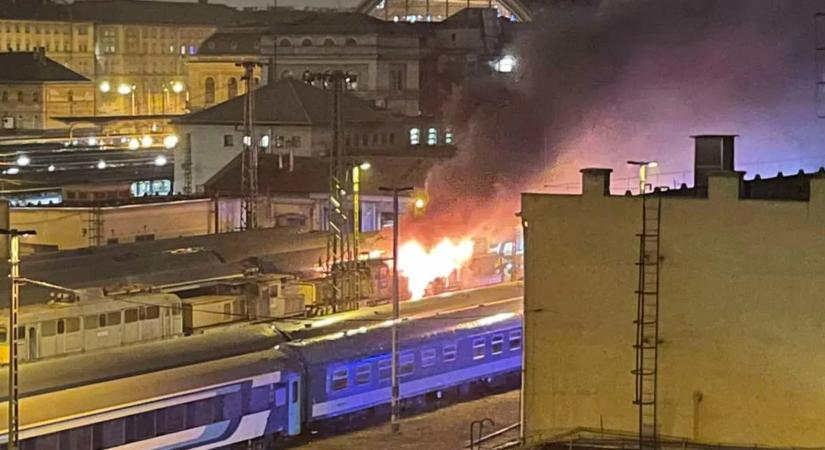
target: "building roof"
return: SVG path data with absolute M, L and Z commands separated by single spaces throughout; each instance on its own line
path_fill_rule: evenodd
M 332 101 L 333 95 L 331 91 L 314 87 L 295 79 L 281 79 L 275 83 L 263 86 L 253 91 L 255 99 L 255 123 L 263 125 L 314 125 L 318 124 L 329 125 L 332 120 Z M 233 125 L 242 124 L 245 96 L 241 95 L 225 102 L 172 121 L 183 124 L 220 124 Z M 401 118 L 387 110 L 376 107 L 369 102 L 346 92 L 343 96 L 343 114 L 347 123 L 377 123 Z
M 12 52 L 10 53 L 0 53 L 0 82 L 73 82 L 89 82 L 90 80 L 38 52 Z
M 246 12 L 222 4 L 194 2 L 145 0 L 76 0 L 70 4 L 43 3 L 29 0 L 13 2 L 0 0 L 0 17 L 8 19 L 66 21 L 124 24 L 168 24 L 222 26 L 242 23 L 249 20 Z
M 295 195 L 304 195 L 325 193 L 329 192 L 329 160 L 325 158 L 295 157 L 292 172 L 288 168 L 288 157 L 283 158 L 284 168 L 280 168 L 278 155 L 262 154 L 259 159 L 259 172 L 258 179 L 260 193 Z M 353 162 L 369 161 L 372 167 L 367 171 L 362 172 L 361 191 L 363 195 L 379 195 L 378 186 L 408 186 L 423 187 L 429 170 L 441 159 L 452 156 L 452 152 L 437 149 L 429 152 L 423 152 L 419 155 L 412 154 L 401 156 L 351 156 Z M 232 195 L 241 195 L 241 155 L 238 156 L 206 182 L 206 191 L 211 194 Z
M 495 0 L 503 7 L 516 15 L 520 21 L 530 22 L 533 17 L 533 9 L 542 3 L 537 0 Z M 459 2 L 452 3 L 455 0 L 432 0 L 426 4 L 430 11 L 446 11 L 446 2 L 450 2 L 450 10 L 456 11 L 464 9 L 475 9 L 486 8 L 490 3 L 485 2 L 484 4 L 474 3 L 468 8 L 465 7 L 465 3 Z M 388 0 L 362 0 L 360 4 L 357 6 L 356 11 L 361 14 L 371 14 L 375 12 L 379 6 L 388 7 Z M 409 5 L 410 11 L 420 10 L 422 4 L 417 4 Z M 391 0 L 394 2 L 389 7 L 393 7 L 395 3 L 401 0 Z

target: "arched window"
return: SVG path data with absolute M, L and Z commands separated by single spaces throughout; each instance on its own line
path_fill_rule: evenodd
M 209 77 L 205 79 L 204 86 L 204 103 L 208 105 L 215 103 L 215 82 L 213 78 Z
M 347 38 L 345 42 L 345 45 L 348 46 L 357 46 L 357 41 L 353 38 Z
M 291 41 L 289 39 L 285 38 L 280 40 L 279 45 L 281 47 L 291 47 L 292 45 Z
M 2 101 L 3 103 L 7 103 L 8 101 L 8 93 L 7 91 L 3 91 L 2 94 Z
M 336 44 L 335 41 L 331 38 L 326 38 L 324 41 L 323 45 L 328 47 L 337 45 Z
M 302 44 L 301 45 L 305 47 L 312 46 L 312 40 L 308 38 L 305 38 L 302 42 Z
M 24 101 L 24 95 L 22 91 L 18 91 L 17 94 L 17 100 L 19 103 L 23 103 Z
M 231 99 L 237 96 L 238 94 L 238 82 L 236 78 L 232 77 L 228 80 L 227 86 L 227 90 L 228 98 Z

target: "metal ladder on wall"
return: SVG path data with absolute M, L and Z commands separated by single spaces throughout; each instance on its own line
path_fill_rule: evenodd
M 636 359 L 634 373 L 635 377 L 635 397 L 634 404 L 638 406 L 639 450 L 654 450 L 658 448 L 657 394 L 659 311 L 660 238 L 661 212 L 661 200 L 658 194 L 642 194 L 642 231 L 638 234 L 640 245 L 639 259 L 637 263 L 639 269 L 637 295 L 636 342 L 634 346 Z
M 103 242 L 103 220 L 101 207 L 90 207 L 88 211 L 87 224 L 87 230 L 88 246 L 91 247 L 101 246 Z

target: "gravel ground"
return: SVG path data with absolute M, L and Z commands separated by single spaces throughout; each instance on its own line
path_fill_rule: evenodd
M 519 390 L 509 392 L 451 406 L 436 411 L 402 419 L 400 435 L 391 435 L 388 423 L 343 435 L 316 440 L 296 448 L 306 450 L 358 450 L 365 449 L 388 450 L 410 450 L 415 449 L 438 450 L 457 450 L 463 448 L 468 444 L 470 422 L 486 417 L 492 418 L 496 425 L 485 433 L 505 427 L 518 421 L 519 409 Z M 518 436 L 512 433 L 510 437 Z

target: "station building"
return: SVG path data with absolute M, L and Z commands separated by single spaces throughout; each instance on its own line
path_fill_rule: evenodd
M 733 168 L 733 137 L 697 136 L 695 186 L 647 194 L 647 201 L 657 196 L 661 202 L 659 240 L 658 432 L 662 441 L 679 447 L 698 445 L 801 447 L 820 447 L 825 441 L 822 412 L 825 408 L 823 331 L 825 276 L 825 171 L 747 180 Z M 637 299 L 642 197 L 610 194 L 610 169 L 583 169 L 581 195 L 523 194 L 521 215 L 526 238 L 524 432 L 528 443 L 564 442 L 568 445 L 607 439 L 634 446 L 640 412 L 635 404 L 635 358 Z

